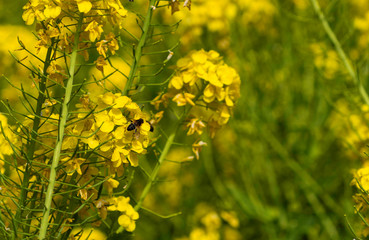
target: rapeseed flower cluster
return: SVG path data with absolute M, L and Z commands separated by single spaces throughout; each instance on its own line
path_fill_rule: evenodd
M 362 167 L 354 172 L 354 178 L 351 183 L 357 187 L 357 188 L 362 190 L 363 191 L 369 191 L 369 162 L 366 162 Z
M 137 211 L 129 204 L 130 199 L 129 197 L 125 197 L 119 196 L 121 197 L 116 197 L 109 199 L 109 205 L 107 209 L 109 211 L 119 211 L 121 214 L 118 219 L 118 221 L 119 225 L 123 227 L 126 231 L 131 232 L 135 230 L 136 226 L 135 222 L 139 217 L 139 215 Z
M 119 0 L 100 0 L 96 1 L 84 0 L 53 1 L 49 0 L 31 0 L 23 7 L 24 11 L 22 17 L 28 26 L 32 24 L 36 21 L 38 22 L 36 27 L 39 40 L 36 45 L 36 49 L 48 48 L 54 43 L 58 50 L 65 51 L 68 53 L 72 50 L 75 34 L 76 27 L 79 17 L 83 15 L 82 26 L 79 42 L 79 53 L 84 56 L 86 62 L 89 58 L 89 54 L 88 50 L 93 42 L 96 50 L 100 56 L 95 63 L 99 70 L 105 63 L 108 53 L 114 55 L 119 48 L 118 42 L 113 32 L 104 30 L 104 28 L 109 22 L 111 26 L 123 27 L 123 21 L 127 14 L 127 10 L 123 6 Z M 56 63 L 49 67 L 48 74 L 53 73 L 59 76 L 55 79 L 52 74 L 48 77 L 59 83 L 65 75 L 60 66 Z
M 150 125 L 146 120 L 134 130 L 129 131 L 128 127 L 133 121 L 146 118 L 145 114 L 141 111 L 140 107 L 129 98 L 118 93 L 109 92 L 98 96 L 95 103 L 87 96 L 81 97 L 81 103 L 77 104 L 78 112 L 75 116 L 71 118 L 72 124 L 66 130 L 66 134 L 63 141 L 62 147 L 65 157 L 60 161 L 64 162 L 65 167 L 64 171 L 71 175 L 75 172 L 82 176 L 81 164 L 85 163 L 86 159 L 79 157 L 75 157 L 74 150 L 80 148 L 86 148 L 81 145 L 86 145 L 88 149 L 93 150 L 99 155 L 105 166 L 109 166 L 110 174 L 123 173 L 123 166 L 138 166 L 138 155 L 146 152 L 145 148 L 148 146 L 149 140 Z M 42 136 L 39 141 L 38 149 L 35 154 L 35 160 L 39 156 L 52 156 L 53 142 L 49 140 L 57 138 L 57 125 L 59 118 L 59 114 L 48 114 L 48 120 L 40 127 L 39 131 Z M 33 116 L 29 116 L 24 123 L 25 128 L 30 132 L 33 122 Z M 53 104 L 48 101 L 44 105 L 50 108 Z M 47 112 L 48 108 L 44 107 L 44 112 Z M 18 132 L 25 131 L 20 128 Z M 89 174 L 84 173 L 85 176 Z
M 193 107 L 187 125 L 188 130 L 187 134 L 190 135 L 196 134 L 201 135 L 205 127 L 209 128 L 211 137 L 214 137 L 216 130 L 227 123 L 231 115 L 236 102 L 240 95 L 240 77 L 234 69 L 223 62 L 219 54 L 214 51 L 207 52 L 203 50 L 190 52 L 186 57 L 179 59 L 177 63 L 178 71 L 176 75 L 170 80 L 167 93 L 161 95 L 154 99 L 153 103 L 158 109 L 160 104 L 168 105 L 169 100 L 173 101 L 179 106 L 184 106 L 189 105 Z
M 355 211 L 361 214 L 362 219 L 369 222 L 369 218 L 367 217 L 369 213 L 369 207 L 368 203 L 369 199 L 367 195 L 367 193 L 369 190 L 369 163 L 367 160 L 362 166 L 360 169 L 353 171 L 353 174 L 354 178 L 351 182 L 351 185 L 355 186 L 359 191 L 359 192 L 354 195 L 353 196 L 353 200 L 355 205 Z M 369 236 L 369 228 L 363 221 L 361 227 L 357 233 L 365 237 Z
M 135 167 L 138 166 L 138 154 L 144 154 L 149 143 L 149 134 L 151 126 L 146 120 L 146 115 L 141 111 L 140 107 L 127 96 L 123 96 L 119 93 L 114 94 L 110 92 L 98 96 L 96 103 L 92 102 L 88 96 L 83 97 L 81 104 L 78 104 L 79 109 L 79 113 L 77 117 L 77 122 L 71 130 L 72 134 L 82 137 L 81 142 L 87 144 L 90 149 L 95 149 L 113 172 L 122 171 L 124 166 L 130 165 Z M 76 141 L 75 137 L 70 137 L 65 140 L 65 145 L 69 145 L 73 148 Z M 141 119 L 142 123 L 133 130 L 128 130 L 128 126 Z
M 336 105 L 336 113 L 331 115 L 330 124 L 331 128 L 340 136 L 342 136 L 341 139 L 346 146 L 351 151 L 346 151 L 350 159 L 354 159 L 357 158 L 357 154 L 355 155 L 352 154 L 352 149 L 359 153 L 367 152 L 367 145 L 369 141 L 369 128 L 367 123 L 369 119 L 369 107 L 366 105 L 349 105 L 344 101 L 339 101 Z
M 152 103 L 158 110 L 161 104 L 168 106 L 170 100 L 176 103 L 178 107 L 186 106 L 190 106 L 191 110 L 187 119 L 186 127 L 188 128 L 187 135 L 194 135 L 201 136 L 205 128 L 208 128 L 211 137 L 214 137 L 217 130 L 227 123 L 231 115 L 236 102 L 240 95 L 240 78 L 235 69 L 225 64 L 219 54 L 214 51 L 207 52 L 203 50 L 190 52 L 186 57 L 179 59 L 177 63 L 178 71 L 176 75 L 170 80 L 167 92 L 156 97 Z M 192 145 L 192 149 L 197 159 L 199 158 L 199 153 L 202 147 L 207 145 L 205 141 L 198 140 Z
M 106 214 L 101 214 L 107 206 L 99 202 L 98 186 L 103 182 L 104 195 L 111 196 L 114 189 L 118 188 L 120 181 L 118 181 L 124 172 L 124 168 L 129 166 L 138 167 L 138 155 L 145 153 L 149 142 L 149 133 L 152 126 L 145 120 L 146 116 L 141 110 L 139 106 L 129 98 L 118 93 L 107 92 L 92 100 L 87 96 L 83 96 L 77 105 L 78 111 L 71 115 L 68 126 L 65 130 L 65 134 L 62 145 L 62 154 L 60 169 L 57 173 L 58 178 L 64 178 L 66 183 L 78 177 L 76 184 L 77 194 L 82 202 L 86 201 L 85 205 L 78 214 L 81 219 L 91 217 L 94 211 L 100 212 L 101 218 L 106 218 Z M 44 167 L 44 163 L 53 157 L 54 140 L 58 135 L 58 127 L 59 115 L 54 113 L 50 110 L 57 102 L 52 100 L 47 100 L 43 105 L 43 116 L 48 121 L 43 121 L 38 131 L 39 137 L 32 161 L 33 171 L 37 172 L 37 176 L 48 177 L 50 173 L 49 169 Z M 0 139 L 1 156 L 0 161 L 3 172 L 3 156 L 13 154 L 18 149 L 21 142 L 13 132 L 14 131 L 19 135 L 32 131 L 34 116 L 29 115 L 20 127 L 16 131 L 9 127 L 4 116 L 0 115 L 2 125 Z M 138 215 L 128 215 L 132 212 L 130 207 L 125 214 L 119 219 L 119 223 L 129 231 L 134 231 L 134 222 L 129 222 L 137 219 Z M 29 180 L 33 182 L 33 189 L 42 190 L 42 184 L 37 182 L 36 174 Z M 57 188 L 67 192 L 69 186 L 61 182 L 56 184 Z M 141 124 L 130 131 L 129 126 L 135 121 L 142 119 Z M 19 193 L 19 189 L 14 189 L 10 186 L 3 186 L 3 190 Z M 21 178 L 15 171 L 11 178 L 15 182 L 19 182 Z M 54 197 L 54 203 L 59 206 L 64 204 L 59 197 Z M 25 163 L 25 159 L 17 159 L 19 167 Z M 27 139 L 23 138 L 23 145 L 27 145 Z M 95 226 L 99 225 L 100 221 L 96 219 Z M 10 200 L 4 197 L 4 203 Z M 16 211 L 15 204 L 11 210 Z M 17 146 L 15 150 L 10 144 Z M 29 198 L 33 197 L 30 191 Z M 125 216 L 130 216 L 128 220 Z

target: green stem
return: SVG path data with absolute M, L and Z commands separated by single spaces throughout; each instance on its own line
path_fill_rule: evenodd
M 41 120 L 41 116 L 42 106 L 45 101 L 45 97 L 47 76 L 46 77 L 48 66 L 49 68 L 51 56 L 54 44 L 52 43 L 50 47 L 48 48 L 46 56 L 45 61 L 43 72 L 45 74 L 41 79 L 39 87 L 39 94 L 37 99 L 35 116 L 34 118 L 32 131 L 29 139 L 27 145 L 27 153 L 26 158 L 27 164 L 26 164 L 22 182 L 21 187 L 19 206 L 21 206 L 17 210 L 15 217 L 15 226 L 14 233 L 12 239 L 17 239 L 17 229 L 18 223 L 22 222 L 23 210 L 25 208 L 26 204 L 27 197 L 28 191 L 29 180 L 31 176 L 30 172 L 32 167 L 32 161 L 35 150 L 36 142 L 38 135 L 38 131 L 40 124 Z M 28 232 L 26 228 L 26 233 Z
M 348 57 L 347 56 L 343 50 L 340 43 L 337 38 L 335 34 L 332 30 L 328 22 L 325 17 L 324 13 L 322 12 L 319 4 L 317 0 L 310 0 L 311 4 L 312 4 L 314 9 L 320 20 L 326 33 L 332 42 L 338 54 L 341 59 L 351 78 L 355 81 L 358 86 L 359 91 L 363 99 L 368 106 L 369 104 L 369 97 L 365 89 L 359 80 L 358 76 L 357 75 L 349 61 Z
M 80 30 L 82 25 L 83 15 L 81 15 L 79 20 L 77 29 L 75 35 L 73 50 L 70 59 L 69 78 L 67 82 L 64 99 L 62 106 L 62 110 L 60 115 L 58 135 L 54 152 L 51 166 L 50 171 L 49 184 L 47 190 L 45 199 L 45 203 L 43 215 L 41 222 L 39 237 L 38 236 L 39 240 L 45 239 L 49 223 L 49 219 L 52 199 L 56 176 L 56 169 L 58 166 L 62 145 L 63 138 L 67 120 L 68 118 L 68 105 L 71 99 L 75 69 L 78 49 L 79 39 Z
M 133 61 L 129 75 L 123 91 L 122 94 L 126 96 L 128 92 L 131 87 L 132 84 L 142 55 L 142 50 L 146 42 L 147 36 L 151 22 L 152 17 L 153 13 L 156 0 L 150 0 L 147 14 L 145 18 L 143 27 L 142 31 L 143 31 L 138 43 L 137 47 L 136 47 Z
M 150 190 L 155 180 L 160 168 L 162 163 L 166 157 L 174 141 L 174 139 L 176 135 L 177 129 L 175 129 L 168 138 L 165 145 L 163 150 L 159 158 L 158 162 L 150 176 L 149 182 L 148 182 L 143 191 L 139 200 L 134 208 L 137 212 L 141 207 L 143 202 Z

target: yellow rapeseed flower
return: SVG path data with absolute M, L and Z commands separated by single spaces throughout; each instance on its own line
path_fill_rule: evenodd
M 123 227 L 125 230 L 130 232 L 134 231 L 136 226 L 135 222 L 139 217 L 139 215 L 137 211 L 135 211 L 133 207 L 129 204 L 130 198 L 121 196 L 119 197 L 115 197 L 108 200 L 110 204 L 111 205 L 107 208 L 109 212 L 110 211 L 119 211 L 121 214 L 118 220 L 119 225 Z
M 367 161 L 362 167 L 354 172 L 354 178 L 351 183 L 353 185 L 357 185 L 355 186 L 359 189 L 361 189 L 364 191 L 369 191 L 369 164 Z
M 88 24 L 84 31 L 89 33 L 89 39 L 92 43 L 93 42 L 97 39 L 100 39 L 101 33 L 103 32 L 102 25 L 97 22 L 94 19 L 92 22 Z
M 82 13 L 87 13 L 91 10 L 92 6 L 92 3 L 88 0 L 76 0 L 78 6 L 78 10 Z
M 167 106 L 169 98 L 179 106 L 184 106 L 188 105 L 201 107 L 202 110 L 191 111 L 192 118 L 187 125 L 189 136 L 196 131 L 201 136 L 203 127 L 209 126 L 211 136 L 214 136 L 215 130 L 227 123 L 232 113 L 233 108 L 240 95 L 240 78 L 236 71 L 231 67 L 224 63 L 218 53 L 214 51 L 208 51 L 201 50 L 189 53 L 186 57 L 179 59 L 177 63 L 178 71 L 176 75 L 170 80 L 168 87 L 168 92 L 161 95 L 155 98 L 152 103 L 158 109 L 161 104 Z M 199 122 L 198 119 L 204 120 Z

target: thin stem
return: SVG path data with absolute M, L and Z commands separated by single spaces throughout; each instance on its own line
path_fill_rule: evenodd
M 44 212 L 40 227 L 39 240 L 45 239 L 48 227 L 52 199 L 56 176 L 56 171 L 60 159 L 60 155 L 61 151 L 63 138 L 67 120 L 68 116 L 68 106 L 71 99 L 75 69 L 78 49 L 79 37 L 81 27 L 83 18 L 83 14 L 81 14 L 78 25 L 75 35 L 75 39 L 70 61 L 69 76 L 66 87 L 64 99 L 62 106 L 62 111 L 61 111 L 58 135 L 57 139 L 50 171 L 49 184 L 47 189 L 45 201 Z
M 314 9 L 320 20 L 326 33 L 332 42 L 338 54 L 341 59 L 351 78 L 355 81 L 358 86 L 359 91 L 363 99 L 368 106 L 369 104 L 369 97 L 364 87 L 360 81 L 349 60 L 347 56 L 343 50 L 340 43 L 337 38 L 335 34 L 332 30 L 328 22 L 325 17 L 324 13 L 322 12 L 319 4 L 317 0 L 310 0 L 311 4 L 312 4 Z
M 141 207 L 143 202 L 149 192 L 151 188 L 153 183 L 155 180 L 160 168 L 162 163 L 166 157 L 174 141 L 174 139 L 176 135 L 177 129 L 175 129 L 168 138 L 164 147 L 164 148 L 154 169 L 150 176 L 150 178 L 141 195 L 139 200 L 134 208 L 137 212 Z
M 144 23 L 142 31 L 143 31 L 138 43 L 137 47 L 136 47 L 133 61 L 129 75 L 123 91 L 122 92 L 123 95 L 127 95 L 128 92 L 131 87 L 134 78 L 142 55 L 142 50 L 146 42 L 147 36 L 151 22 L 153 12 L 155 8 L 153 8 L 154 4 L 155 4 L 156 0 L 150 0 L 148 10 Z

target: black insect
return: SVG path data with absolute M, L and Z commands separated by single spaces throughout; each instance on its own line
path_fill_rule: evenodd
M 134 0 L 129 0 L 129 2 L 134 2 Z
M 132 131 L 141 126 L 145 121 L 141 118 L 137 120 L 133 120 L 127 128 L 127 131 Z M 154 130 L 154 129 L 150 122 L 148 122 L 150 125 L 150 131 L 153 132 Z

